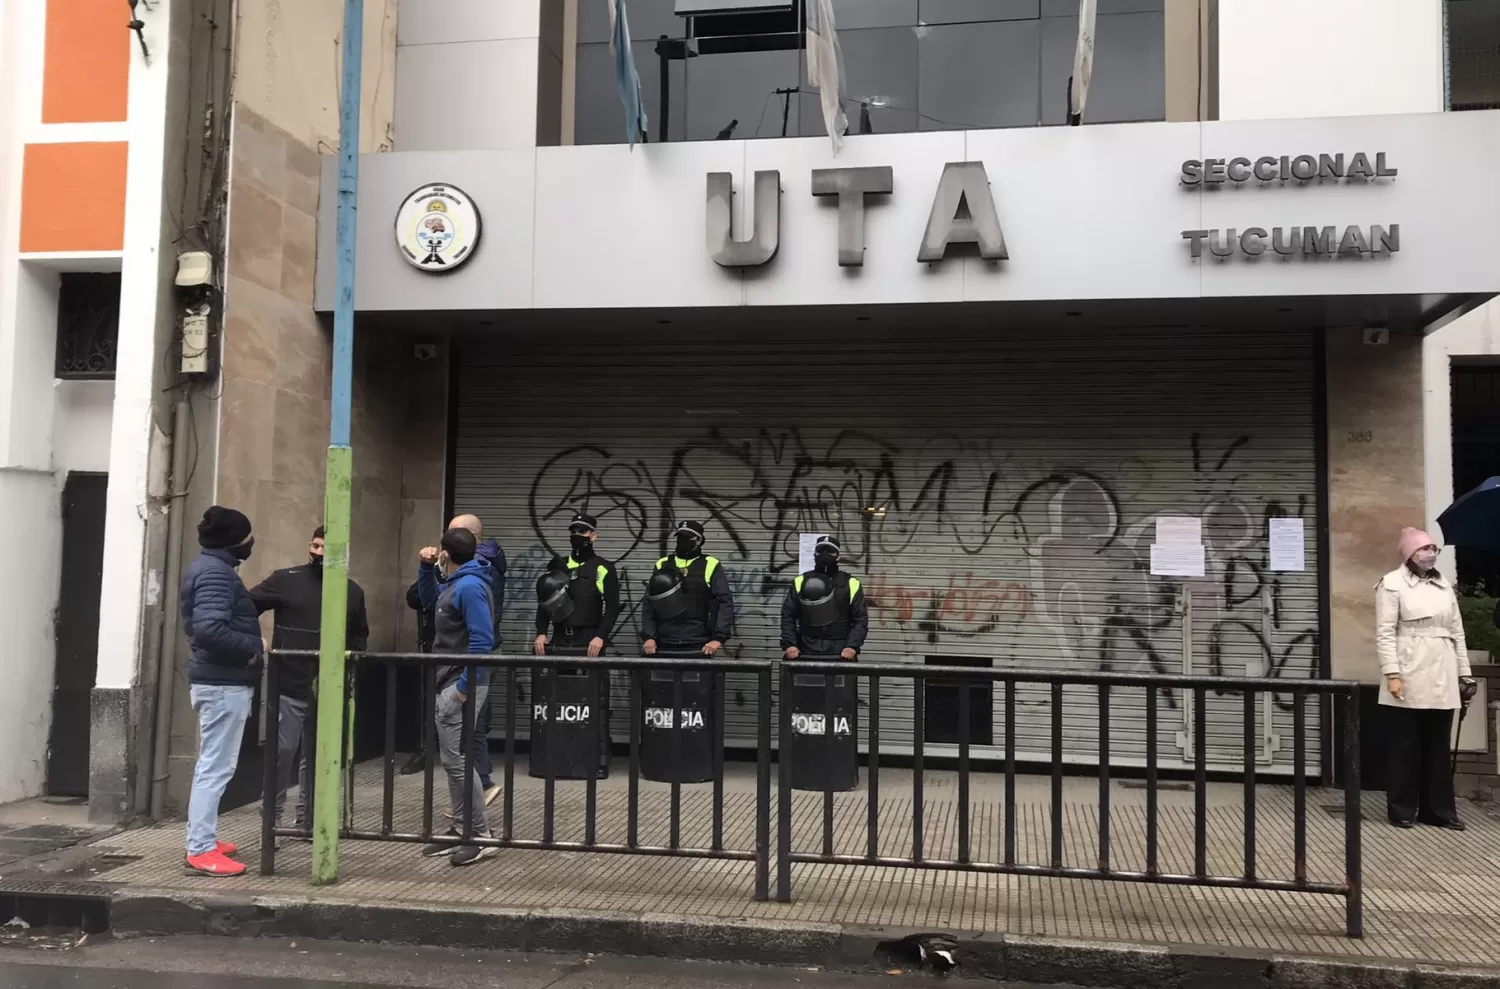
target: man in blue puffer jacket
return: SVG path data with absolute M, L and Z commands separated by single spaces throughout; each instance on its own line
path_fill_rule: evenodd
M 462 514 L 453 518 L 447 529 L 464 529 L 474 534 L 477 541 L 475 557 L 489 564 L 485 574 L 490 582 L 494 636 L 492 651 L 501 652 L 500 633 L 507 567 L 504 551 L 495 540 L 484 538 L 482 522 L 477 515 Z M 488 698 L 480 707 L 472 739 L 473 764 L 479 776 L 486 806 L 492 803 L 502 790 L 493 781 L 489 739 L 493 707 L 495 669 L 483 670 L 489 690 Z M 417 580 L 408 591 L 408 605 L 419 612 L 431 627 L 435 622 L 435 609 L 440 589 L 434 558 L 420 565 Z M 420 772 L 425 759 L 419 761 L 414 758 L 412 772 Z M 421 651 L 432 651 L 432 641 L 430 637 Z
M 444 534 L 440 546 L 423 549 L 419 578 L 425 601 L 437 579 L 437 566 L 447 572 L 436 595 L 434 654 L 449 654 L 460 664 L 466 656 L 490 654 L 494 644 L 494 602 L 489 562 L 477 556 L 477 541 L 472 531 L 455 527 Z M 462 747 L 465 706 L 471 692 L 474 714 L 483 708 L 489 698 L 488 668 L 476 669 L 473 684 L 466 664 L 438 668 L 435 724 L 440 760 L 448 777 L 453 824 L 446 838 L 469 834 L 490 837 L 482 788 Z M 426 847 L 422 853 L 428 857 L 448 856 L 453 866 L 468 866 L 498 853 L 498 848 L 469 845 L 458 847 L 451 841 L 438 841 Z M 473 815 L 467 823 L 462 816 L 467 798 Z
M 234 876 L 243 873 L 246 866 L 230 858 L 237 848 L 216 838 L 219 803 L 235 771 L 244 729 L 249 717 L 265 651 L 256 605 L 236 571 L 239 565 L 250 556 L 254 541 L 248 517 L 236 510 L 214 505 L 206 511 L 197 529 L 202 552 L 188 567 L 181 582 L 181 618 L 191 651 L 188 674 L 191 703 L 199 718 L 200 742 L 188 812 L 186 866 L 190 871 L 211 876 Z

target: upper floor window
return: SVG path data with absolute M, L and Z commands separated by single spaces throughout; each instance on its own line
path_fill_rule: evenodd
M 63 273 L 61 277 L 58 302 L 55 366 L 55 376 L 64 379 L 111 379 L 115 378 L 120 308 L 121 275 L 117 273 Z
M 1067 89 L 1077 36 L 1078 0 L 833 0 L 843 59 L 851 134 L 1056 125 L 1066 123 Z M 825 134 L 818 94 L 805 75 L 802 0 L 790 0 L 781 9 L 752 14 L 685 17 L 676 14 L 680 0 L 629 0 L 633 51 L 651 124 L 650 141 L 679 141 L 814 136 Z M 1099 0 L 1093 78 L 1085 120 L 1092 122 L 1165 120 L 1164 0 Z M 575 139 L 578 144 L 623 143 L 623 116 L 615 89 L 606 4 L 580 4 Z
M 1446 75 L 1446 107 L 1451 110 L 1500 109 L 1500 3 L 1495 0 L 1445 0 Z

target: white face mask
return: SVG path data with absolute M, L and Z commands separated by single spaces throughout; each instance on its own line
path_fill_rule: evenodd
M 1426 571 L 1434 569 L 1440 552 L 1434 547 L 1426 547 L 1417 551 L 1412 558 L 1413 563 L 1421 570 Z

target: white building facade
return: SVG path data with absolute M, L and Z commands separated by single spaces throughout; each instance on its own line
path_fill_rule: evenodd
M 1277 0 L 1265 4 L 1224 0 L 1218 5 L 1219 113 L 1221 120 L 1442 112 L 1494 107 L 1500 100 L 1500 90 L 1485 73 L 1488 55 L 1500 37 L 1500 13 L 1482 0 L 1327 0 L 1314 4 Z M 1464 490 L 1455 490 L 1453 369 L 1482 368 L 1500 357 L 1500 309 L 1491 303 L 1464 314 L 1423 338 L 1424 471 L 1428 527 L 1437 533 L 1436 516 Z M 1267 71 L 1274 66 L 1344 66 L 1344 71 Z M 1440 564 L 1450 576 L 1457 576 L 1456 553 L 1449 547 Z

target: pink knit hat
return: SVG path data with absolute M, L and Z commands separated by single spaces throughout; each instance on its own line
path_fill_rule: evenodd
M 1402 563 L 1410 560 L 1417 550 L 1429 545 L 1436 545 L 1436 541 L 1425 531 L 1412 527 L 1406 527 L 1402 529 L 1398 546 Z

